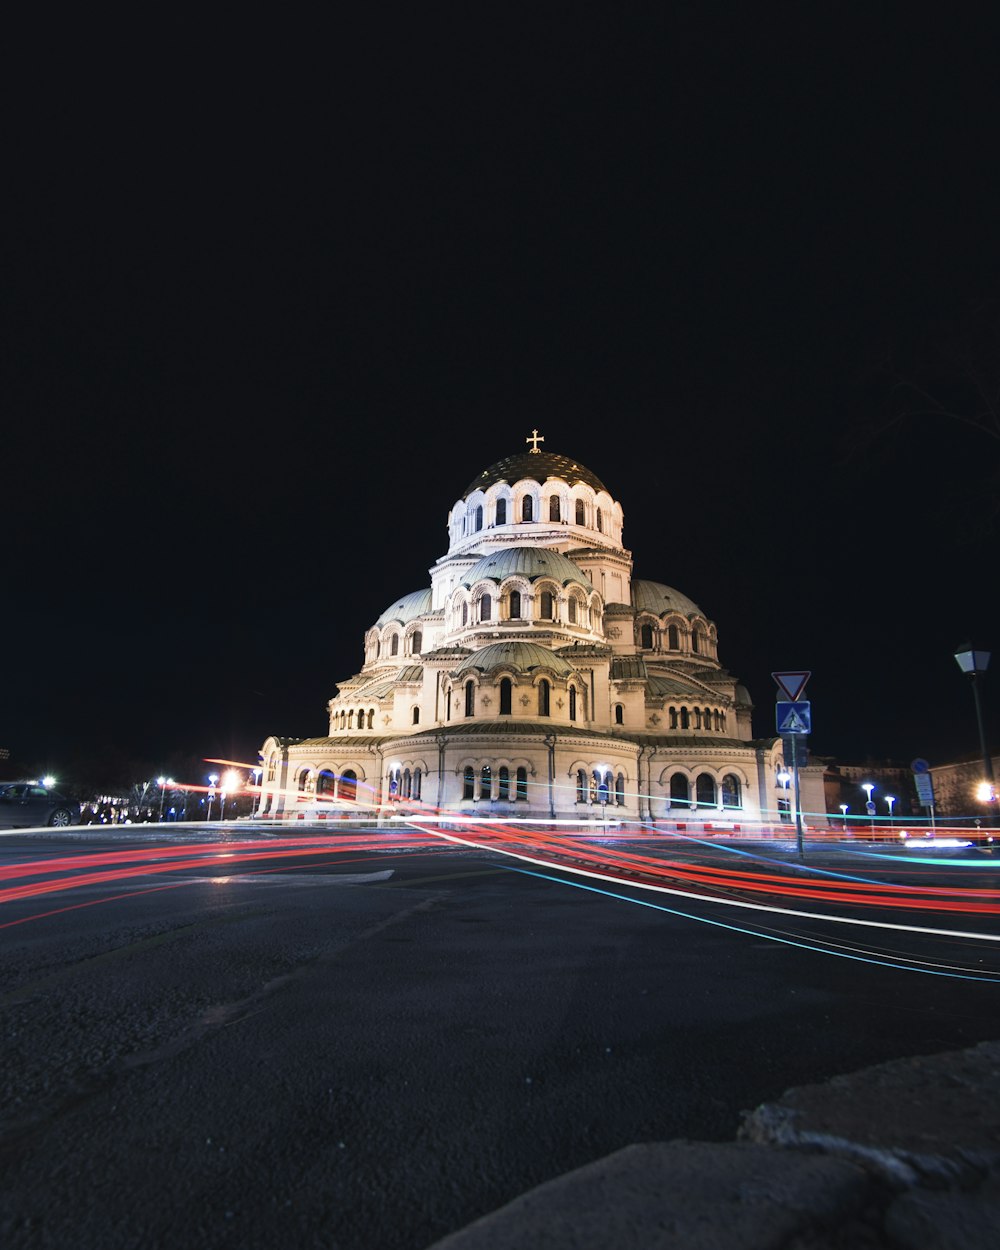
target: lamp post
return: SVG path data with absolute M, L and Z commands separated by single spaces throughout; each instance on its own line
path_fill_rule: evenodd
M 251 770 L 253 787 L 250 798 L 250 809 L 249 816 L 252 820 L 255 813 L 254 809 L 257 801 L 257 791 L 259 787 L 259 780 L 263 770 L 259 767 L 256 767 Z
M 996 791 L 991 757 L 987 747 L 979 688 L 979 677 L 987 671 L 991 655 L 988 651 L 976 650 L 969 644 L 965 644 L 955 652 L 955 658 L 960 668 L 970 679 L 972 685 L 983 767 L 984 791 L 991 821 L 995 820 Z
M 243 783 L 242 775 L 234 769 L 227 769 L 222 778 L 220 796 L 220 819 L 224 819 L 227 796 L 238 791 Z
M 842 814 L 844 831 L 846 834 L 848 828 L 847 815 L 849 808 L 848 804 L 843 803 L 839 805 Z
M 212 817 L 212 808 L 215 796 L 215 788 L 219 779 L 218 774 L 212 774 L 208 776 L 209 788 L 208 792 L 209 800 L 207 819 L 210 821 Z
M 160 776 L 157 780 L 160 790 L 159 821 L 163 822 L 163 809 L 165 792 L 165 788 L 173 784 L 173 780 L 164 776 Z
M 872 793 L 875 788 L 874 783 L 862 783 L 861 788 L 866 792 L 866 812 L 869 816 L 871 821 L 871 836 L 874 841 L 875 823 L 875 805 L 872 799 Z

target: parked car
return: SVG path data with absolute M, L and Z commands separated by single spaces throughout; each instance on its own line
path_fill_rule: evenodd
M 59 792 L 33 781 L 0 782 L 0 828 L 51 826 L 61 827 L 80 823 L 80 804 Z

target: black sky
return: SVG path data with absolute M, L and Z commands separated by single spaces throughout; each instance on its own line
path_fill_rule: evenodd
M 28 44 L 8 172 L 13 221 L 5 282 L 4 671 L 0 740 L 21 762 L 61 770 L 110 750 L 159 766 L 174 752 L 252 760 L 267 733 L 319 735 L 336 681 L 358 671 L 363 632 L 396 595 L 426 586 L 452 503 L 481 468 L 521 448 L 531 428 L 599 474 L 622 504 L 637 575 L 676 585 L 719 623 L 721 659 L 750 686 L 759 734 L 771 732 L 772 669 L 811 667 L 816 751 L 851 758 L 974 755 L 972 702 L 950 653 L 965 636 L 996 649 L 997 533 L 988 516 L 1000 448 L 959 422 L 913 418 L 878 434 L 893 410 L 885 363 L 918 370 L 937 336 L 995 309 L 997 281 L 996 77 L 988 29 L 959 14 L 801 15 L 796 27 L 689 5 L 585 14 L 566 4 L 347 20 L 337 29 L 136 29 L 131 49 Z

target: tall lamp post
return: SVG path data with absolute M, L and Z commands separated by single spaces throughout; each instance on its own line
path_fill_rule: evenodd
M 848 804 L 843 803 L 839 805 L 839 807 L 842 813 L 843 823 L 843 828 L 846 834 L 848 827 L 847 815 L 849 808 Z
M 162 822 L 163 818 L 163 809 L 165 792 L 165 788 L 173 784 L 173 779 L 160 776 L 157 780 L 160 790 L 159 821 Z
M 988 804 L 991 821 L 995 818 L 996 791 L 991 757 L 987 747 L 979 688 L 979 677 L 987 671 L 991 655 L 990 651 L 975 650 L 971 644 L 964 644 L 955 654 L 955 658 L 960 668 L 970 679 L 972 685 L 979 737 L 983 771 L 985 799 Z
M 893 810 L 894 804 L 896 800 L 895 796 L 889 795 L 885 795 L 884 797 L 888 810 L 888 814 L 890 833 L 891 835 Z
M 872 840 L 874 840 L 875 828 L 875 805 L 872 799 L 872 793 L 876 786 L 872 783 L 862 783 L 861 788 L 866 792 L 866 812 L 869 816 L 871 821 L 871 834 Z
M 218 774 L 212 774 L 208 776 L 209 788 L 208 792 L 209 800 L 207 819 L 210 821 L 212 817 L 212 808 L 216 792 L 215 788 L 219 779 Z

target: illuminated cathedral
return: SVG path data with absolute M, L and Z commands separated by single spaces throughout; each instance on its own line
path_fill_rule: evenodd
M 396 597 L 365 632 L 361 670 L 340 682 L 328 704 L 329 728 L 324 737 L 269 738 L 262 747 L 261 815 L 277 818 L 349 815 L 362 820 L 438 812 L 475 818 L 651 822 L 723 829 L 788 818 L 780 739 L 753 740 L 749 692 L 719 662 L 717 625 L 689 597 L 665 583 L 634 578 L 632 553 L 623 546 L 623 508 L 596 474 L 573 458 L 544 451 L 536 430 L 527 450 L 497 461 L 472 479 L 447 515 L 448 548 L 429 571 L 430 585 Z M 805 785 L 821 787 L 820 770 Z

